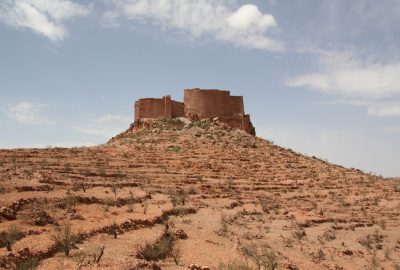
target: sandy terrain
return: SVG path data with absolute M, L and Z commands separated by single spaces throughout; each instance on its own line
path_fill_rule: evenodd
M 344 168 L 313 157 L 304 156 L 238 130 L 233 130 L 218 122 L 195 122 L 188 125 L 176 120 L 160 120 L 147 125 L 138 130 L 130 129 L 103 145 L 89 148 L 59 148 L 0 150 L 0 268 L 16 269 L 117 269 L 186 269 L 233 269 L 232 264 L 250 263 L 246 269 L 257 269 L 251 259 L 256 257 L 264 261 L 264 269 L 400 269 L 400 179 L 388 180 L 353 169 Z M 145 244 L 157 246 L 170 235 L 171 251 L 153 265 L 141 259 Z M 72 246 L 67 253 L 66 241 Z

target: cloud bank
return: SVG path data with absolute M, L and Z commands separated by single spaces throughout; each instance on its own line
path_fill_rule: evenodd
M 107 13 L 108 18 L 122 16 L 131 21 L 158 26 L 165 30 L 177 30 L 182 32 L 192 38 L 209 37 L 215 40 L 235 45 L 240 47 L 278 51 L 282 51 L 283 47 L 282 43 L 267 36 L 267 31 L 277 26 L 277 23 L 273 16 L 269 14 L 262 13 L 256 5 L 249 4 L 243 5 L 235 10 L 232 6 L 233 1 L 221 0 L 204 0 L 202 1 L 194 0 L 115 0 L 113 2 L 117 9 L 114 13 Z
M 87 15 L 89 11 L 88 7 L 81 5 L 69 0 L 2 0 L 0 4 L 0 21 L 15 28 L 23 28 L 32 30 L 32 31 L 45 37 L 54 42 L 60 41 L 64 39 L 68 32 L 64 24 L 65 21 L 74 17 Z
M 19 123 L 39 125 L 40 124 L 52 124 L 54 123 L 41 114 L 44 106 L 44 105 L 24 101 L 13 105 L 9 106 L 7 114 L 8 118 Z
M 371 99 L 375 99 L 386 98 L 396 96 L 400 96 L 400 63 L 392 63 L 386 64 L 382 63 L 362 61 L 352 54 L 347 52 L 323 51 L 318 51 L 319 61 L 319 71 L 297 76 L 287 81 L 288 85 L 296 87 L 301 86 L 305 86 L 324 93 L 335 94 L 345 97 Z
M 362 60 L 354 55 L 353 53 L 332 51 L 316 50 L 311 52 L 319 57 L 319 71 L 299 75 L 286 81 L 286 84 L 293 87 L 306 87 L 316 91 L 333 95 L 345 99 L 340 102 L 357 106 L 366 106 L 368 114 L 378 116 L 400 116 L 400 63 L 386 63 L 374 62 L 367 59 Z
M 94 3 L 99 7 L 106 3 L 107 10 L 97 10 L 98 14 L 103 14 L 103 25 L 114 27 L 118 26 L 120 19 L 124 19 L 138 27 L 142 25 L 150 25 L 161 30 L 177 31 L 190 39 L 206 38 L 240 47 L 276 51 L 283 51 L 283 46 L 281 42 L 270 37 L 266 34 L 272 29 L 277 27 L 277 22 L 271 14 L 261 12 L 256 5 L 250 4 L 239 6 L 232 0 L 145 0 L 105 0 Z M 69 34 L 64 22 L 74 17 L 89 15 L 88 14 L 92 6 L 81 5 L 75 0 L 1 0 L 0 5 L 0 21 L 15 28 L 28 29 L 47 38 L 53 42 L 61 41 Z

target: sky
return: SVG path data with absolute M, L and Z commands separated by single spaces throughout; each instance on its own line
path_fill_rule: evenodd
M 244 95 L 246 113 L 250 114 L 258 136 L 301 153 L 387 177 L 400 176 L 400 24 L 400 2 L 396 0 L 332 0 L 328 1 L 310 0 L 290 1 L 286 0 L 104 0 L 0 0 L 0 148 L 61 146 L 65 147 L 98 145 L 127 128 L 133 119 L 134 100 L 145 97 L 159 97 L 169 94 L 176 100 L 182 100 L 184 88 L 205 88 L 228 89 L 234 95 Z

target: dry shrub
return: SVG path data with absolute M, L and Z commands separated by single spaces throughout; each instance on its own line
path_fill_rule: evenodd
M 254 268 L 247 263 L 249 262 L 242 260 L 235 260 L 226 264 L 224 263 L 220 263 L 218 267 L 218 270 L 254 270 Z
M 219 270 L 273 270 L 277 269 L 278 264 L 277 262 L 277 258 L 274 252 L 267 244 L 263 243 L 258 245 L 254 243 L 250 243 L 250 244 L 242 246 L 241 247 L 240 251 L 243 258 L 238 259 L 231 261 L 226 264 L 221 262 L 218 267 Z
M 142 259 L 149 261 L 156 261 L 160 260 L 165 259 L 168 257 L 172 257 L 173 253 L 174 241 L 173 235 L 170 232 L 166 231 L 156 243 L 147 243 L 140 247 L 137 254 L 137 258 Z M 178 258 L 176 252 L 174 255 Z
M 70 251 L 75 245 L 78 241 L 78 236 L 73 234 L 70 223 L 66 222 L 64 224 L 60 226 L 56 226 L 55 231 L 55 232 L 52 236 L 53 239 L 56 245 L 59 249 L 61 251 L 63 251 L 66 256 L 69 256 Z
M 12 251 L 12 244 L 19 240 L 20 239 L 24 236 L 20 229 L 17 225 L 13 225 L 9 227 L 8 230 L 0 234 L 0 248 L 4 247 L 8 247 L 7 248 L 8 251 Z
M 177 216 L 175 217 L 180 216 L 182 216 L 180 217 L 185 216 L 191 214 L 193 214 L 193 209 L 184 207 L 175 207 L 172 209 L 173 215 Z
M 268 244 L 263 243 L 258 245 L 254 243 L 250 243 L 250 244 L 242 246 L 241 248 L 241 252 L 244 257 L 252 262 L 256 265 L 256 269 L 260 270 L 261 269 L 269 270 L 273 270 L 277 269 L 278 264 L 277 262 L 277 258 L 275 252 L 270 248 Z

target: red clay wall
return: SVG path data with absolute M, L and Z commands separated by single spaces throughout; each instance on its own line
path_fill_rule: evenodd
M 172 118 L 184 117 L 184 103 L 180 102 L 179 102 L 172 100 Z
M 184 103 L 171 100 L 171 96 L 166 96 L 160 99 L 150 98 L 140 99 L 135 102 L 135 121 L 139 119 L 156 118 L 175 118 L 184 116 Z
M 160 99 L 150 98 L 140 99 L 135 102 L 135 120 L 141 119 L 152 118 L 159 118 L 172 117 L 171 110 L 171 102 L 170 97 L 164 97 Z
M 231 96 L 229 91 L 214 90 L 186 89 L 184 92 L 185 116 L 190 118 L 195 117 L 200 119 L 204 118 L 227 117 L 244 117 L 243 102 L 243 97 L 239 96 Z

